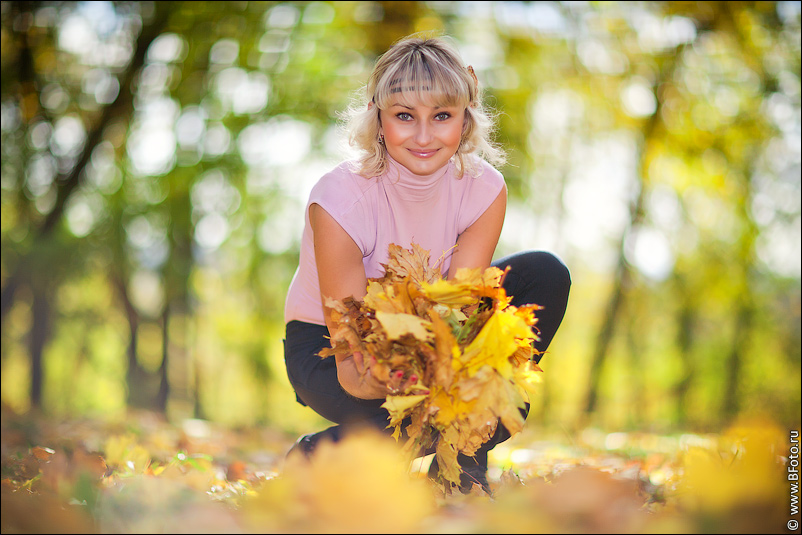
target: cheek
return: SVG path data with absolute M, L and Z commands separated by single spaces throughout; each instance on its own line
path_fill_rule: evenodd
M 463 125 L 460 123 L 455 123 L 454 125 L 450 125 L 450 127 L 443 135 L 443 139 L 447 144 L 452 145 L 458 145 L 461 141 L 463 129 Z
M 391 143 L 403 139 L 404 137 L 403 129 L 395 125 L 391 122 L 384 122 L 382 128 L 382 132 L 385 137 L 385 140 Z

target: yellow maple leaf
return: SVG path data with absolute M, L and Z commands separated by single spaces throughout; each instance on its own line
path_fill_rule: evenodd
M 527 361 L 516 368 L 514 373 L 513 380 L 517 386 L 526 392 L 534 392 L 535 388 L 542 380 L 540 374 L 538 373 L 543 371 L 534 361 Z
M 512 364 L 508 358 L 520 347 L 519 340 L 528 342 L 534 338 L 533 333 L 521 317 L 496 311 L 487 321 L 477 336 L 465 349 L 460 359 L 455 365 L 466 368 L 469 375 L 474 375 L 483 365 L 488 365 L 496 369 L 505 377 L 511 377 L 513 373 Z
M 473 285 L 466 283 L 459 283 L 443 279 L 439 279 L 431 283 L 423 283 L 421 286 L 425 295 L 430 299 L 438 303 L 454 307 L 458 307 L 475 303 L 479 300 L 472 291 Z
M 436 448 L 436 457 L 439 467 L 439 474 L 445 479 L 455 484 L 459 485 L 459 478 L 461 471 L 457 460 L 458 451 L 454 445 L 458 440 L 458 431 L 452 427 L 448 427 L 442 434 Z
M 417 533 L 427 531 L 424 523 L 436 506 L 426 481 L 410 477 L 405 455 L 395 442 L 375 431 L 366 431 L 348 434 L 339 443 L 321 441 L 312 458 L 308 460 L 300 456 L 288 458 L 282 476 L 264 482 L 254 495 L 248 497 L 242 506 L 245 531 L 256 533 Z
M 392 301 L 391 296 L 387 293 L 392 291 L 392 286 L 386 289 L 379 283 L 375 281 L 369 281 L 367 288 L 367 293 L 364 298 L 365 305 L 377 311 L 390 312 L 398 312 Z
M 758 528 L 769 524 L 767 518 L 772 518 L 779 526 L 785 513 L 782 509 L 783 496 L 787 489 L 783 484 L 784 466 L 778 455 L 784 450 L 785 431 L 772 421 L 753 420 L 740 422 L 726 430 L 712 445 L 689 447 L 681 456 L 683 478 L 678 481 L 675 492 L 680 503 L 692 513 L 707 515 L 721 515 L 722 519 L 743 509 L 761 511 L 761 516 L 757 522 Z M 749 526 L 742 532 L 755 532 Z
M 427 395 L 419 394 L 421 395 L 400 395 L 396 396 L 388 395 L 385 402 L 381 406 L 386 409 L 387 409 L 391 416 L 392 420 L 397 420 L 399 421 L 406 417 L 410 410 L 427 398 Z
M 397 340 L 406 334 L 411 334 L 417 339 L 423 341 L 427 341 L 433 338 L 433 334 L 426 329 L 431 323 L 419 317 L 410 314 L 376 311 L 376 317 L 384 329 L 389 340 Z
M 404 281 L 391 284 L 382 284 L 374 280 L 369 280 L 367 288 L 367 292 L 364 298 L 364 306 L 375 311 L 380 311 L 388 313 L 402 313 L 415 314 L 415 308 L 409 293 L 408 286 Z
M 483 271 L 478 268 L 459 268 L 455 274 L 454 279 L 455 282 L 472 286 L 477 290 L 483 287 L 499 288 L 506 272 L 496 267 L 492 266 Z
M 495 373 L 493 377 L 489 382 L 493 386 L 487 389 L 490 398 L 488 405 L 492 411 L 501 421 L 513 437 L 522 430 L 525 421 L 524 416 L 519 409 L 525 406 L 524 401 L 513 383 Z
M 466 400 L 458 396 L 449 393 L 441 389 L 436 389 L 432 396 L 431 403 L 432 408 L 435 412 L 434 419 L 435 423 L 443 427 L 451 425 L 455 421 L 464 417 L 474 409 L 475 403 L 471 400 Z
M 458 385 L 459 395 L 462 400 L 474 402 L 476 407 L 481 407 L 490 413 L 493 421 L 499 417 L 513 436 L 522 430 L 524 420 L 523 416 L 518 409 L 524 406 L 524 401 L 515 384 L 511 381 L 505 378 L 490 366 L 483 366 L 474 376 L 463 379 Z M 479 429 L 488 417 L 481 415 L 477 417 L 470 415 L 472 428 Z

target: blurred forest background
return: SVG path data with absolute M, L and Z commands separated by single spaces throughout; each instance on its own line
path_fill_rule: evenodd
M 574 283 L 565 322 L 542 363 L 544 380 L 528 420 L 565 429 L 594 424 L 608 429 L 717 430 L 743 415 L 759 414 L 790 428 L 800 419 L 800 2 L 103 2 L 2 2 L 2 400 L 4 411 L 35 411 L 56 417 L 124 418 L 129 407 L 156 410 L 171 419 L 200 418 L 235 426 L 270 425 L 292 432 L 308 432 L 327 423 L 296 403 L 283 366 L 283 302 L 297 262 L 305 201 L 314 181 L 348 154 L 336 121 L 366 79 L 375 58 L 399 38 L 421 30 L 452 35 L 500 118 L 498 139 L 510 153 L 503 170 L 510 190 L 509 209 L 497 256 L 523 249 L 549 249 L 570 267 Z

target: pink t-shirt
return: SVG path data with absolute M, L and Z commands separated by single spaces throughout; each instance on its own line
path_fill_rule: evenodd
M 417 176 L 391 159 L 387 171 L 379 177 L 366 178 L 353 172 L 350 162 L 344 162 L 322 177 L 313 188 L 306 206 L 299 265 L 290 285 L 284 309 L 285 322 L 296 320 L 325 326 L 313 241 L 313 233 L 309 219 L 309 206 L 314 203 L 320 205 L 350 236 L 362 252 L 366 276 L 370 279 L 384 275 L 383 263 L 388 262 L 388 245 L 394 243 L 408 249 L 413 241 L 430 252 L 430 263 L 433 267 L 446 252 L 440 271 L 445 275 L 450 265 L 451 250 L 460 234 L 478 219 L 497 197 L 504 185 L 504 179 L 500 172 L 483 160 L 477 177 L 465 173 L 462 178 L 455 177 L 455 165 L 451 162 L 430 176 Z

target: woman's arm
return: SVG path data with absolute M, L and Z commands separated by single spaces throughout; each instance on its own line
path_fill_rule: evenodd
M 314 239 L 314 245 L 321 295 L 340 300 L 351 295 L 356 299 L 362 299 L 366 293 L 367 278 L 365 272 L 360 249 L 352 239 L 330 214 L 317 204 L 311 204 L 309 213 Z M 363 399 L 383 399 L 387 393 L 387 387 L 375 379 L 365 367 L 362 353 L 356 352 L 348 357 L 336 356 L 338 379 L 344 390 L 355 397 Z M 326 324 L 331 334 L 335 328 L 329 309 L 325 308 L 324 312 Z
M 448 278 L 453 278 L 460 267 L 485 269 L 489 267 L 500 236 L 506 212 L 507 192 L 505 184 L 497 197 L 484 213 L 458 237 L 457 246 L 453 255 L 449 269 Z

